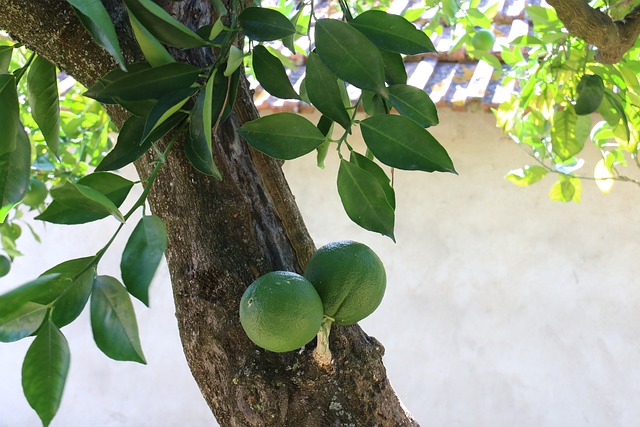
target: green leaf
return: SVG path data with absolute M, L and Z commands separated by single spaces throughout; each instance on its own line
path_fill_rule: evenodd
M 306 72 L 305 85 L 309 99 L 318 110 L 329 119 L 338 123 L 345 129 L 350 129 L 351 125 L 351 119 L 344 105 L 338 84 L 336 76 L 329 70 L 316 53 L 313 52 L 309 55 L 306 67 Z
M 28 302 L 7 315 L 0 317 L 0 342 L 8 343 L 17 341 L 30 335 L 38 329 L 45 318 L 48 308 L 47 306 L 35 303 Z
M 109 198 L 91 187 L 67 181 L 64 185 L 54 188 L 50 192 L 55 201 L 60 203 L 68 208 L 73 209 L 82 210 L 100 215 L 111 215 L 124 224 L 124 218 L 118 209 Z
M 580 179 L 564 175 L 560 175 L 557 182 L 551 187 L 549 195 L 550 199 L 554 201 L 569 202 L 573 201 L 580 202 L 582 189 Z
M 281 61 L 274 55 L 269 52 L 268 49 L 261 45 L 258 45 L 253 48 L 252 57 L 252 61 L 255 77 L 263 88 L 273 96 L 283 99 L 301 99 L 295 91 L 287 75 L 284 67 Z
M 123 0 L 128 10 L 155 38 L 164 43 L 179 48 L 193 48 L 197 47 L 208 46 L 209 42 L 204 40 L 189 28 L 183 24 L 177 21 L 161 7 L 151 0 Z
M 200 69 L 189 64 L 185 63 L 172 63 L 148 69 L 127 73 L 115 80 L 106 84 L 103 89 L 96 93 L 89 91 L 84 94 L 99 101 L 103 98 L 115 97 L 128 100 L 160 99 L 169 92 L 189 87 L 194 84 L 200 72 Z
M 108 276 L 97 276 L 94 281 L 90 305 L 92 331 L 97 346 L 103 353 L 114 360 L 132 361 L 147 364 L 140 343 L 137 322 L 129 294 L 123 285 L 115 278 Z
M 294 54 L 296 53 L 295 44 L 294 38 L 295 34 L 293 34 L 282 38 L 282 42 L 285 47 L 290 50 L 291 53 Z M 302 14 L 304 10 L 304 5 L 300 4 L 296 13 L 293 18 L 290 19 L 290 21 L 294 27 L 297 25 L 298 21 Z
M 244 52 L 240 49 L 233 45 L 229 49 L 229 54 L 224 73 L 224 76 L 229 76 L 236 72 L 239 68 L 244 62 Z
M 389 95 L 388 98 L 389 103 L 401 114 L 413 120 L 422 127 L 430 127 L 439 123 L 436 106 L 425 91 L 412 86 L 402 84 L 400 85 L 393 85 L 388 88 Z
M 67 340 L 53 322 L 49 320 L 40 329 L 37 336 L 28 349 L 22 367 L 22 385 L 25 396 L 30 405 L 36 412 L 42 421 L 44 426 L 48 426 L 58 410 L 64 389 L 70 362 L 70 354 Z
M 340 78 L 361 89 L 373 91 L 384 95 L 386 91 L 385 87 L 384 68 L 382 57 L 377 47 L 360 32 L 348 24 L 334 19 L 321 19 L 315 22 L 316 50 L 325 65 Z
M 133 162 L 142 156 L 151 146 L 153 142 L 157 141 L 186 118 L 187 114 L 182 112 L 178 112 L 167 119 L 145 138 L 143 144 L 143 134 L 146 122 L 145 118 L 134 116 L 129 117 L 122 127 L 118 135 L 116 146 L 103 159 L 100 164 L 96 167 L 96 171 L 106 171 L 119 169 Z
M 32 63 L 27 74 L 28 94 L 30 108 L 33 118 L 38 125 L 45 139 L 47 145 L 53 154 L 57 155 L 58 151 L 60 130 L 60 108 L 59 106 L 56 67 L 45 59 L 38 55 Z
M 52 319 L 55 324 L 61 328 L 67 325 L 76 319 L 83 310 L 90 296 L 93 281 L 96 274 L 95 257 L 86 257 L 66 261 L 44 272 L 42 275 L 60 274 L 57 280 L 65 282 L 65 288 L 55 299 L 53 306 Z
M 552 148 L 553 152 L 559 156 L 563 160 L 569 159 L 579 153 L 584 148 L 584 141 L 578 141 L 575 133 L 576 129 L 577 117 L 576 112 L 571 108 L 566 108 L 568 109 L 555 111 L 553 125 L 551 130 Z
M 34 302 L 40 304 L 45 305 L 49 304 L 57 298 L 66 288 L 69 282 L 68 280 L 60 279 L 58 274 L 48 274 L 21 285 L 4 294 L 0 295 L 0 318 L 5 318 L 22 306 L 30 302 Z
M 505 179 L 514 184 L 518 186 L 525 187 L 533 184 L 541 180 L 548 172 L 546 168 L 539 166 L 526 166 L 520 169 L 510 171 L 505 177 Z
M 233 106 L 236 98 L 240 74 L 240 69 L 237 69 L 232 75 L 226 76 L 222 73 L 216 71 L 214 78 L 214 83 L 212 102 L 212 121 L 219 123 L 219 124 L 224 123 L 233 110 Z
M 168 93 L 157 102 L 151 110 L 145 124 L 145 126 L 141 140 L 139 144 L 143 145 L 149 137 L 167 121 L 170 117 L 174 116 L 191 97 L 196 92 L 196 88 L 187 88 L 185 89 L 180 89 Z
M 386 194 L 376 177 L 358 166 L 343 159 L 340 164 L 337 181 L 339 195 L 347 214 L 352 221 L 367 230 L 377 232 L 389 237 L 395 241 L 394 232 L 393 234 L 395 216 L 393 208 L 389 205 Z
M 604 96 L 604 84 L 603 79 L 597 75 L 584 74 L 582 77 L 576 88 L 576 97 L 575 112 L 579 115 L 584 115 L 593 113 L 598 109 Z
M 29 187 L 30 183 L 31 151 L 31 145 L 29 138 L 21 124 L 17 129 L 16 146 L 12 152 L 6 153 L 0 156 L 0 199 L 3 208 L 7 207 L 11 207 L 23 199 Z M 8 212 L 0 213 L 0 221 L 4 221 Z
M 389 51 L 406 54 L 416 54 L 428 52 L 436 52 L 435 47 L 427 35 L 401 16 L 389 14 L 383 11 L 377 10 L 367 10 L 348 23 L 362 33 L 378 47 Z
M 96 172 L 80 179 L 77 183 L 83 186 L 92 188 L 107 197 L 115 206 L 121 206 L 134 183 L 116 174 L 104 172 Z M 110 214 L 107 212 L 93 212 L 87 209 L 70 207 L 56 200 L 54 200 L 43 213 L 36 217 L 36 219 L 59 224 L 80 224 L 102 219 Z
M 100 78 L 91 86 L 87 90 L 84 95 L 104 104 L 115 104 L 118 102 L 112 97 L 100 95 L 103 89 L 108 85 L 120 79 L 138 72 L 151 69 L 151 65 L 146 62 L 138 62 L 128 65 L 128 72 L 117 68 L 112 70 Z
M 295 27 L 286 16 L 276 10 L 259 7 L 247 7 L 238 17 L 238 23 L 248 38 L 255 41 L 271 41 L 283 38 L 295 34 Z
M 137 42 L 146 60 L 153 66 L 159 66 L 175 62 L 174 58 L 169 53 L 166 49 L 135 17 L 130 11 L 129 14 L 129 19 Z
M 11 63 L 14 46 L 0 46 L 0 73 L 7 73 L 9 69 Z
M 576 138 L 577 142 L 583 146 L 589 137 L 591 132 L 592 126 L 592 120 L 590 115 L 581 115 L 577 117 L 576 128 Z
M 375 177 L 383 190 L 386 196 L 388 204 L 394 209 L 396 208 L 395 192 L 392 186 L 389 178 L 381 167 L 373 161 L 362 155 L 352 150 L 350 157 L 350 162 L 358 166 Z
M 318 168 L 323 169 L 325 168 L 325 160 L 328 154 L 331 143 L 331 140 L 327 136 L 331 135 L 333 130 L 333 126 L 334 122 L 322 114 L 316 126 L 321 133 L 325 136 L 325 141 L 316 148 L 316 163 Z
M 408 78 L 402 56 L 398 53 L 380 49 L 379 50 L 383 60 L 385 75 L 385 80 L 389 85 L 406 84 Z
M 388 114 L 388 108 L 386 101 L 379 95 L 375 93 L 367 91 L 363 91 L 362 100 L 363 108 L 366 114 L 370 116 L 381 114 Z
M 272 157 L 283 160 L 290 160 L 309 153 L 319 146 L 325 139 L 324 135 L 310 121 L 303 117 L 292 113 L 277 113 L 248 122 L 238 129 L 238 134 L 244 138 L 252 147 Z
M 100 0 L 66 0 L 74 9 L 82 24 L 90 34 L 94 41 L 116 59 L 121 69 L 126 70 L 126 63 L 123 57 L 115 29 L 108 13 Z
M 412 120 L 402 116 L 390 115 L 376 115 L 361 122 L 361 129 L 366 145 L 381 162 L 392 167 L 408 170 L 420 170 L 428 172 L 440 171 L 456 173 L 453 164 L 446 151 L 430 133 Z
M 161 219 L 156 216 L 144 216 L 134 229 L 123 251 L 120 267 L 123 281 L 129 293 L 148 306 L 149 302 L 148 289 L 167 246 L 167 236 L 166 229 Z
M 629 123 L 628 118 L 625 112 L 624 107 L 620 102 L 616 95 L 609 91 L 605 91 L 605 96 L 609 104 L 615 111 L 618 116 L 622 121 L 626 134 L 627 140 L 630 140 L 631 136 L 630 137 Z M 616 127 L 619 123 L 610 123 L 612 127 Z
M 20 125 L 19 118 L 19 107 L 18 96 L 16 86 L 16 81 L 13 75 L 9 74 L 0 74 L 0 155 L 13 151 L 16 147 L 16 137 L 18 129 Z

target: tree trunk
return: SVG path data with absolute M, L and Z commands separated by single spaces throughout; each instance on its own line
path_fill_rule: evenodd
M 302 351 L 278 354 L 259 349 L 248 340 L 239 323 L 238 305 L 245 288 L 257 277 L 271 270 L 301 271 L 314 248 L 278 163 L 252 150 L 235 132 L 236 127 L 258 117 L 246 80 L 242 80 L 234 112 L 215 137 L 214 158 L 224 178 L 220 182 L 194 171 L 178 145 L 172 150 L 155 184 L 149 200 L 152 211 L 164 220 L 169 234 L 169 247 L 166 254 L 173 286 L 179 327 L 185 353 L 192 372 L 206 400 L 222 426 L 392 426 L 417 425 L 398 400 L 388 380 L 381 360 L 384 350 L 378 341 L 368 336 L 357 326 L 334 328 L 329 341 L 334 359 L 329 367 L 319 366 L 311 356 L 315 341 Z M 0 26 L 84 84 L 90 84 L 116 65 L 107 54 L 93 44 L 66 2 L 59 0 L 0 0 Z M 209 1 L 187 0 L 170 6 L 177 19 L 195 27 L 211 21 Z M 120 1 L 104 1 L 112 15 L 128 60 L 139 57 Z M 203 48 L 175 53 L 183 60 L 201 66 L 211 61 Z M 135 164 L 141 177 L 148 176 L 154 160 L 154 153 L 149 153 Z M 127 116 L 122 110 L 111 109 L 112 118 L 119 126 Z

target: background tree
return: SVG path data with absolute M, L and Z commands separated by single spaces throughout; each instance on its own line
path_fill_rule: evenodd
M 209 124 L 217 130 L 212 140 L 184 139 L 178 132 L 156 144 L 135 165 L 147 184 L 152 211 L 166 223 L 168 244 L 167 259 L 170 267 L 180 328 L 187 358 L 204 395 L 222 425 L 309 425 L 310 420 L 318 425 L 346 424 L 379 425 L 410 425 L 415 423 L 399 404 L 388 383 L 380 359 L 382 346 L 356 327 L 338 328 L 330 340 L 335 363 L 327 369 L 317 365 L 307 352 L 279 355 L 255 350 L 238 325 L 236 307 L 243 289 L 258 275 L 276 269 L 301 271 L 313 248 L 276 161 L 248 148 L 235 131 L 244 123 L 258 118 L 245 80 L 240 78 L 234 112 L 228 121 Z M 533 82 L 530 96 L 519 97 L 497 112 L 501 124 L 512 134 L 525 142 L 541 165 L 510 174 L 511 181 L 530 184 L 550 170 L 560 173 L 556 199 L 579 200 L 578 184 L 571 168 L 577 164 L 575 144 L 582 148 L 573 118 L 585 104 L 595 110 L 592 96 L 608 99 L 611 106 L 602 110 L 612 134 L 604 140 L 628 141 L 613 153 L 617 160 L 606 167 L 612 178 L 626 179 L 614 173 L 627 151 L 634 160 L 637 147 L 630 124 L 637 118 L 633 98 L 621 96 L 621 84 L 609 67 L 581 57 L 571 42 L 590 52 L 590 47 L 566 35 L 549 9 L 529 8 L 529 14 L 544 13 L 547 18 L 538 18 L 537 28 L 549 38 L 526 37 L 502 52 L 511 52 L 515 77 Z M 0 26 L 89 87 L 114 66 L 113 60 L 93 42 L 67 4 L 30 4 L 18 1 L 3 1 Z M 24 309 L 32 324 L 52 313 L 38 331 L 38 342 L 62 343 L 57 327 L 73 319 L 49 310 L 52 297 L 41 294 L 45 284 L 51 292 L 71 296 L 91 287 L 106 294 L 120 288 L 110 279 L 100 276 L 94 280 L 98 255 L 60 266 L 38 280 L 28 284 L 22 294 L 4 296 L 5 317 L 14 313 L 5 307 Z M 68 219 L 78 212 L 58 212 L 80 201 L 91 201 L 89 214 L 127 219 L 134 210 L 122 215 L 113 199 L 125 194 L 129 184 L 111 177 L 96 179 L 101 182 L 74 180 L 51 191 L 59 211 L 48 206 L 43 217 Z M 105 2 L 122 47 L 122 59 L 94 10 L 81 1 L 71 3 L 89 28 L 121 65 L 140 57 L 125 8 L 118 2 Z M 166 50 L 143 30 L 168 24 L 188 35 L 180 26 L 154 21 L 133 22 L 134 32 L 148 61 L 173 67 L 167 53 L 196 67 L 206 67 L 215 60 L 202 49 Z M 38 384 L 25 383 L 45 424 L 54 416 L 64 383 L 65 355 L 59 351 L 60 361 L 50 368 L 63 380 L 39 390 Z M 188 1 L 167 6 L 178 20 L 196 29 L 216 21 L 215 9 L 205 2 Z M 52 155 L 58 152 L 55 122 L 38 120 L 37 105 L 30 106 L 43 137 L 34 136 L 39 158 L 56 163 Z M 449 19 L 470 23 L 491 15 L 491 11 L 446 2 L 440 13 Z M 371 86 L 373 94 L 364 103 L 373 116 L 391 106 L 404 114 L 385 89 Z M 34 73 L 33 82 L 45 82 L 37 93 L 46 93 L 51 86 L 42 78 L 49 63 L 35 57 L 10 77 L 18 81 L 25 72 Z M 126 335 L 133 349 L 114 355 L 112 345 L 102 344 L 111 357 L 144 360 L 131 328 Z M 556 69 L 535 65 L 541 56 L 572 72 L 564 75 L 565 87 L 549 81 Z M 242 58 L 224 39 L 220 49 L 226 53 L 227 88 L 233 85 L 234 70 L 229 64 Z M 157 128 L 145 129 L 151 115 L 144 105 L 128 103 L 129 110 L 142 109 L 148 114 L 144 124 L 129 121 L 128 131 L 142 133 L 142 139 Z M 167 119 L 180 111 L 194 93 L 186 92 L 156 116 Z M 5 177 L 13 177 L 16 159 L 28 157 L 17 148 L 5 150 Z M 22 173 L 22 184 L 12 187 L 5 178 L 5 187 L 22 189 L 12 199 L 5 189 L 4 205 L 8 210 L 23 197 L 28 181 Z M 341 111 L 316 105 L 322 112 L 347 129 L 349 125 Z M 253 129 L 245 126 L 243 135 L 255 148 L 267 151 Z M 115 97 L 123 94 L 103 91 L 110 81 L 103 79 L 93 91 L 93 96 Z M 120 126 L 130 114 L 117 107 L 109 107 L 110 116 Z M 388 219 L 380 225 L 360 224 L 373 230 L 393 235 Z M 106 121 L 84 124 L 99 134 L 110 129 Z M 131 11 L 155 10 L 143 2 L 126 2 Z M 542 54 L 524 56 L 518 45 L 537 47 Z M 39 178 L 55 177 L 58 184 L 62 175 L 39 169 Z M 15 147 L 26 147 L 24 136 L 16 129 Z M 396 167 L 407 166 L 385 158 L 370 147 L 381 161 Z M 268 153 L 283 158 L 295 155 L 277 148 Z M 161 248 L 164 233 L 150 224 Z M 141 155 L 149 146 L 139 152 L 129 147 L 124 158 Z M 173 143 L 188 147 L 162 154 Z M 244 32 L 250 32 L 252 23 L 260 20 L 245 19 Z M 491 55 L 471 51 L 493 64 Z M 605 78 L 586 77 L 585 69 Z M 624 88 L 635 94 L 637 82 Z M 128 290 L 143 301 L 146 294 Z M 536 102 L 546 109 L 540 118 Z M 214 27 L 205 27 L 209 37 L 215 33 Z M 185 75 L 194 74 L 193 69 L 178 70 Z M 517 126 L 519 112 L 527 119 Z M 92 190 L 109 197 L 111 205 Z M 227 28 L 234 29 L 233 12 Z M 473 24 L 468 36 L 482 26 Z M 348 214 L 350 197 L 343 198 Z M 226 5 L 227 10 L 240 11 L 232 5 Z M 260 29 L 252 37 L 259 42 Z M 324 61 L 332 55 L 319 53 Z M 222 182 L 208 177 L 223 176 Z M 37 378 L 26 370 L 26 378 Z M 337 74 L 348 81 L 354 77 Z M 585 62 L 582 70 L 574 66 Z

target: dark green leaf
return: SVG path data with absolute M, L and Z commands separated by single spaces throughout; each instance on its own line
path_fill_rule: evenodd
M 132 13 L 129 13 L 129 19 L 137 42 L 147 61 L 153 66 L 159 66 L 174 62 L 176 61 L 174 59 L 169 53 L 165 47 L 138 21 Z
M 158 101 L 151 110 L 145 124 L 142 139 L 138 144 L 143 145 L 149 137 L 153 135 L 155 131 L 161 127 L 168 119 L 174 116 L 191 97 L 196 92 L 196 88 L 187 88 L 185 89 L 180 89 L 168 93 L 159 100 Z
M 396 208 L 395 192 L 387 175 L 381 167 L 373 161 L 362 155 L 352 150 L 350 157 L 350 162 L 358 166 L 362 169 L 374 176 L 380 185 L 386 196 L 388 204 L 394 209 Z
M 325 137 L 310 121 L 303 117 L 292 113 L 278 113 L 245 123 L 237 132 L 254 148 L 274 158 L 285 160 L 290 160 L 306 154 L 312 151 L 324 141 Z
M 548 172 L 546 168 L 539 166 L 526 166 L 520 169 L 510 171 L 505 177 L 505 179 L 514 184 L 518 186 L 525 187 L 533 184 L 541 180 Z
M 551 130 L 552 148 L 553 152 L 559 156 L 563 160 L 569 159 L 579 153 L 584 148 L 584 141 L 578 141 L 575 133 L 576 129 L 577 117 L 576 112 L 571 108 L 566 108 L 568 109 L 555 111 L 553 125 Z
M 124 201 L 133 184 L 132 182 L 115 174 L 104 172 L 96 172 L 80 179 L 77 184 L 92 188 L 107 197 L 116 206 L 120 206 Z M 108 213 L 102 212 L 92 212 L 86 209 L 71 208 L 55 200 L 36 219 L 59 224 L 80 224 L 97 220 L 108 216 Z
M 406 84 L 408 76 L 407 75 L 406 70 L 402 56 L 398 53 L 380 49 L 380 53 L 383 59 L 385 75 L 385 80 L 389 85 Z
M 395 217 L 393 208 L 389 204 L 385 193 L 378 180 L 373 175 L 361 168 L 356 164 L 341 160 L 337 181 L 338 185 L 338 192 L 346 212 L 351 220 L 365 229 L 383 234 L 395 241 L 393 230 Z
M 150 69 L 151 65 L 146 62 L 138 62 L 128 65 L 128 72 L 117 68 L 112 70 L 99 79 L 91 86 L 87 90 L 84 95 L 104 104 L 114 104 L 118 103 L 113 97 L 103 96 L 100 95 L 103 89 L 108 85 L 127 76 L 131 75 L 135 73 Z
M 604 96 L 604 83 L 601 77 L 597 75 L 584 74 L 582 77 L 577 87 L 575 111 L 578 115 L 584 115 L 593 113 L 598 109 Z
M 268 41 L 280 39 L 295 34 L 295 27 L 286 16 L 276 10 L 259 7 L 247 7 L 238 17 L 238 22 L 247 37 L 256 41 Z
M 7 73 L 9 69 L 11 63 L 13 51 L 13 46 L 0 45 L 0 73 Z
M 182 48 L 192 48 L 210 45 L 209 42 L 205 41 L 189 28 L 183 24 L 177 21 L 161 7 L 151 0 L 123 0 L 129 12 L 156 38 L 160 41 L 171 46 Z
M 67 340 L 53 322 L 49 320 L 40 329 L 37 336 L 28 349 L 22 367 L 22 385 L 25 396 L 30 405 L 36 412 L 42 421 L 44 426 L 48 426 L 58 410 L 64 389 L 70 362 L 70 354 Z
M 9 74 L 0 73 L 0 151 L 0 155 L 13 151 L 16 146 L 16 137 L 19 126 L 20 128 L 19 115 L 19 107 L 18 96 L 16 86 L 16 81 L 13 75 Z
M 64 279 L 60 279 L 58 274 L 48 274 L 26 283 L 4 294 L 0 295 L 0 318 L 8 316 L 14 311 L 29 302 L 34 302 L 39 304 L 46 305 L 55 300 L 66 288 L 70 281 Z
M 367 115 L 371 116 L 379 114 L 388 114 L 388 107 L 385 100 L 379 95 L 375 93 L 367 91 L 363 91 L 362 100 L 363 108 Z
M 148 306 L 149 302 L 148 289 L 167 246 L 167 235 L 165 227 L 161 219 L 156 216 L 144 216 L 137 225 L 131 235 L 123 251 L 120 267 L 123 281 L 129 293 Z
M 388 88 L 389 95 L 388 100 L 391 105 L 401 114 L 413 120 L 422 127 L 430 127 L 439 123 L 436 106 L 426 92 L 413 86 L 404 85 L 393 85 Z
M 72 5 L 82 24 L 91 35 L 94 41 L 112 55 L 116 60 L 122 69 L 126 69 L 126 64 L 122 54 L 116 32 L 110 17 L 105 8 L 100 0 L 67 0 L 68 3 Z
M 240 68 L 230 76 L 224 76 L 224 74 L 220 72 L 216 72 L 214 78 L 214 84 L 212 102 L 212 121 L 219 124 L 224 123 L 233 110 L 233 106 L 236 98 L 240 74 Z
M 382 163 L 396 168 L 408 170 L 420 170 L 428 172 L 440 171 L 456 173 L 452 162 L 446 151 L 430 133 L 412 120 L 402 116 L 390 115 L 376 115 L 361 122 L 361 127 L 364 140 L 370 150 Z
M 414 54 L 437 51 L 428 36 L 423 32 L 415 28 L 415 26 L 402 17 L 394 15 L 378 10 L 367 10 L 348 23 L 361 32 L 379 48 L 395 52 L 406 54 Z
M 96 268 L 93 256 L 66 261 L 44 272 L 42 275 L 59 274 L 58 281 L 65 281 L 65 288 L 56 298 L 53 306 L 52 319 L 57 326 L 61 328 L 70 323 L 78 317 L 84 308 L 90 296 L 93 281 L 96 274 Z
M 301 99 L 295 91 L 287 75 L 284 67 L 280 60 L 272 54 L 263 45 L 258 45 L 253 48 L 252 57 L 252 63 L 256 78 L 262 87 L 273 96 L 283 99 Z
M 22 200 L 26 193 L 30 184 L 31 148 L 29 137 L 20 123 L 17 130 L 16 147 L 12 152 L 6 153 L 0 156 L 0 199 L 2 203 L 2 208 L 12 206 Z M 5 218 L 0 216 L 0 221 L 4 221 Z
M 92 331 L 96 344 L 104 354 L 115 360 L 133 361 L 146 364 L 145 358 L 140 343 L 137 322 L 129 294 L 123 285 L 115 278 L 108 276 L 97 276 L 94 280 L 90 306 Z
M 124 218 L 118 209 L 109 198 L 91 187 L 67 181 L 64 185 L 54 188 L 50 192 L 55 201 L 70 209 L 77 210 L 81 210 L 100 215 L 106 215 L 110 214 L 120 221 L 124 223 Z
M 89 91 L 84 94 L 97 100 L 111 97 L 115 97 L 127 100 L 160 99 L 169 92 L 190 87 L 196 81 L 201 69 L 186 63 L 171 63 L 165 65 L 135 72 L 127 73 L 120 78 L 105 85 L 103 89 L 95 93 Z
M 286 37 L 282 38 L 282 42 L 284 46 L 288 48 L 292 54 L 296 54 L 294 39 L 295 33 Z M 290 19 L 290 21 L 294 27 L 297 25 L 298 21 L 302 14 L 304 10 L 303 4 L 299 4 L 298 9 L 294 17 Z
M 185 140 L 184 149 L 186 156 L 194 167 L 199 171 L 203 173 L 214 177 L 220 180 L 222 177 L 213 159 L 212 142 L 212 121 L 213 91 L 215 84 L 215 75 L 211 75 L 204 89 L 199 94 L 194 105 L 189 126 L 189 137 Z M 217 69 L 213 71 L 216 74 L 220 73 Z
M 336 76 L 329 70 L 316 53 L 312 52 L 308 58 L 306 70 L 305 86 L 309 99 L 318 110 L 325 116 L 341 125 L 345 129 L 350 129 L 351 125 L 351 119 L 344 105 L 338 84 Z
M 57 156 L 59 143 L 60 127 L 60 108 L 59 106 L 56 67 L 45 59 L 38 55 L 32 63 L 27 74 L 28 94 L 32 117 L 38 125 L 45 139 L 47 145 L 53 154 Z
M 38 329 L 42 323 L 46 315 L 48 306 L 35 303 L 28 302 L 18 308 L 7 315 L 0 317 L 0 342 L 8 343 L 17 341 L 30 335 Z
M 316 22 L 316 50 L 325 65 L 340 78 L 359 88 L 383 94 L 385 93 L 384 65 L 379 49 L 360 32 L 348 24 L 334 19 L 321 19 Z

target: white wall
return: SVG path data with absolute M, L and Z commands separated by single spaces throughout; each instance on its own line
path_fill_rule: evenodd
M 631 426 L 640 418 L 640 372 L 637 368 L 640 352 L 640 290 L 636 243 L 640 230 L 635 210 L 640 188 L 617 184 L 610 196 L 604 196 L 588 181 L 580 204 L 558 204 L 547 200 L 552 176 L 531 188 L 521 189 L 501 179 L 508 170 L 528 163 L 528 157 L 499 133 L 490 114 L 453 113 L 443 109 L 440 126 L 432 130 L 449 151 L 460 175 L 395 171 L 395 185 L 398 199 L 396 235 L 398 242 L 360 230 L 343 213 L 335 187 L 337 159 L 330 159 L 324 172 L 315 168 L 313 154 L 284 167 L 316 245 L 347 238 L 367 243 L 377 251 L 387 266 L 389 283 L 382 306 L 362 324 L 366 331 L 380 339 L 386 348 L 385 360 L 392 382 L 406 406 L 423 425 L 439 427 L 562 426 Z M 64 329 L 72 347 L 72 366 L 60 413 L 51 426 L 212 426 L 212 418 L 191 379 L 179 347 L 166 269 L 152 287 L 152 308 L 137 310 L 148 366 L 114 362 L 101 355 L 92 342 L 88 322 Z M 48 267 L 70 257 L 91 254 L 105 239 L 78 232 L 65 250 L 53 246 L 81 228 L 48 226 L 44 244 L 37 246 L 22 238 L 27 256 L 17 261 L 12 275 L 0 280 L 0 290 L 27 280 Z M 37 419 L 21 395 L 19 370 L 28 342 L 0 346 L 0 427 L 38 426 Z M 118 251 L 105 261 L 112 272 L 102 269 L 102 273 L 117 275 Z M 92 250 L 80 247 L 91 239 Z

